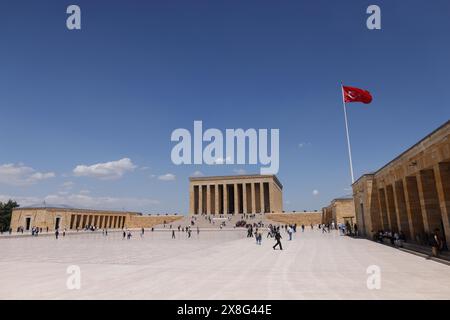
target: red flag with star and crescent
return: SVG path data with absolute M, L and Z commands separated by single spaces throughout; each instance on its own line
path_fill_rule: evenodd
M 342 88 L 343 90 L 344 100 L 346 103 L 349 102 L 361 102 L 365 104 L 369 104 L 372 100 L 372 96 L 369 91 L 362 89 L 354 87 L 347 86 L 343 86 Z

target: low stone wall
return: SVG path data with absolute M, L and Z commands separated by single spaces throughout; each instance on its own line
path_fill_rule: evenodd
M 177 216 L 173 215 L 167 216 L 166 215 L 154 216 L 145 215 L 141 216 L 136 215 L 134 216 L 129 216 L 125 223 L 125 227 L 128 228 L 150 228 L 154 226 L 159 225 L 164 223 L 164 221 L 165 221 L 167 225 L 177 220 L 179 220 L 183 218 L 183 216 Z
M 276 223 L 283 224 L 295 224 L 300 225 L 304 224 L 306 226 L 313 224 L 313 225 L 321 223 L 322 216 L 322 212 L 308 212 L 306 213 L 294 213 L 266 214 L 266 218 Z

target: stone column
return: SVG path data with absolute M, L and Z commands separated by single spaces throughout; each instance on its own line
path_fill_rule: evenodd
M 245 181 L 242 185 L 243 201 L 243 212 L 244 214 L 247 213 L 247 192 L 246 185 Z
M 407 177 L 403 177 L 402 181 L 403 185 L 403 190 L 405 194 L 405 207 L 406 213 L 408 216 L 409 227 L 409 231 L 411 234 L 411 239 L 414 241 L 416 238 L 416 227 L 414 224 L 413 215 L 410 200 L 410 196 L 409 192 L 408 187 Z
M 408 217 L 410 233 L 411 233 L 411 239 L 415 241 L 419 240 L 417 239 L 423 231 L 423 225 L 421 229 L 419 224 L 423 224 L 423 220 L 421 217 L 420 206 L 417 202 L 418 199 L 414 197 L 418 193 L 413 191 L 413 181 L 410 179 L 416 179 L 413 177 L 403 177 L 403 182 L 405 198 L 405 204 L 406 212 Z M 419 219 L 416 218 L 419 217 L 420 219 L 419 223 L 417 223 Z
M 274 209 L 275 200 L 275 196 L 274 187 L 275 189 L 274 183 L 271 182 L 270 181 L 268 190 L 269 194 L 268 196 L 269 200 L 269 212 L 272 213 L 272 211 L 276 211 L 275 207 Z
M 195 214 L 195 198 L 194 186 L 192 185 L 190 186 L 189 195 L 189 200 L 190 206 L 189 213 L 191 214 Z
M 228 195 L 227 184 L 224 184 L 223 187 L 223 200 L 224 214 L 228 214 Z
M 399 225 L 397 221 L 397 215 L 395 211 L 394 193 L 393 186 L 391 185 L 387 185 L 385 189 L 387 206 L 388 214 L 390 225 L 390 229 L 392 232 L 397 231 L 399 231 Z
M 212 214 L 211 207 L 211 203 L 210 198 L 211 200 L 211 189 L 210 191 L 211 185 L 206 185 L 206 198 L 207 202 L 206 207 L 206 213 L 208 214 Z
M 385 231 L 390 228 L 389 223 L 387 212 L 386 197 L 385 192 L 385 188 L 380 186 L 378 190 L 378 199 L 380 211 L 380 214 L 382 225 L 383 230 Z
M 423 214 L 425 230 L 430 233 L 434 232 L 434 229 L 437 228 L 442 229 L 440 225 L 441 214 L 437 192 L 436 187 L 435 175 L 433 169 L 421 170 L 417 178 L 419 194 L 420 201 Z
M 199 192 L 198 193 L 198 213 L 201 214 L 203 213 L 203 190 L 202 185 L 199 185 L 198 188 Z
M 409 239 L 411 239 L 412 235 L 410 231 L 408 215 L 406 211 L 406 203 L 403 183 L 401 179 L 400 181 L 396 181 L 393 185 L 394 190 L 394 196 L 395 210 L 397 214 L 397 218 L 399 222 L 399 227 L 402 232 L 404 232 L 405 236 Z
M 436 186 L 440 207 L 446 238 L 447 245 L 450 249 L 450 161 L 445 163 L 440 163 L 434 166 L 435 178 L 436 182 Z
M 260 197 L 261 213 L 264 213 L 265 212 L 264 199 L 264 184 L 262 183 L 260 183 Z
M 215 186 L 215 214 L 219 214 L 220 210 L 219 201 L 219 186 L 217 183 Z
M 249 213 L 256 213 L 256 204 L 255 189 L 255 185 L 252 181 L 251 186 L 251 200 L 250 198 L 251 204 L 251 212 Z
M 234 213 L 237 214 L 239 213 L 239 201 L 238 188 L 238 184 L 236 183 L 235 182 L 233 186 L 234 190 Z

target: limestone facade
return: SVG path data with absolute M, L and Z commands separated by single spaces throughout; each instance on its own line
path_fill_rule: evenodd
M 98 228 L 116 229 L 149 227 L 166 222 L 168 223 L 177 219 L 181 219 L 181 216 L 145 216 L 137 212 L 115 211 L 80 209 L 44 207 L 45 208 L 15 208 L 12 213 L 11 220 L 11 229 L 16 232 L 19 227 L 23 227 L 25 231 L 31 230 L 32 227 L 42 228 L 44 230 L 48 229 L 54 231 L 56 228 L 70 230 L 82 229 L 88 226 L 94 226 Z
M 283 209 L 282 204 L 282 186 L 275 175 L 240 175 L 236 176 L 190 177 L 189 196 L 190 207 L 189 212 L 191 215 L 204 214 L 229 214 L 252 213 L 281 213 Z
M 297 224 L 298 227 L 302 225 L 308 226 L 312 224 L 316 225 L 321 223 L 322 216 L 321 212 L 304 212 L 300 213 L 292 213 L 270 214 L 266 214 L 266 218 L 276 223 L 285 224 Z
M 345 224 L 348 222 L 352 227 L 356 222 L 355 208 L 353 198 L 349 197 L 345 198 L 337 198 L 332 200 L 329 206 L 322 209 L 322 220 L 321 218 L 322 223 L 327 224 L 335 223 L 335 225 L 341 224 Z
M 126 222 L 126 228 L 150 228 L 157 225 L 170 224 L 175 221 L 179 220 L 183 218 L 183 216 L 175 215 L 161 215 L 157 216 L 139 215 L 130 215 L 128 220 Z
M 359 230 L 368 237 L 373 237 L 374 233 L 380 230 L 402 231 L 409 241 L 426 244 L 435 229 L 439 229 L 449 248 L 450 246 L 450 120 L 427 136 L 380 169 L 374 173 L 366 174 L 360 177 L 353 185 L 353 194 Z

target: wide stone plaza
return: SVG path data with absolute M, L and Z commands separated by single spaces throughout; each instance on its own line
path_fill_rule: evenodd
M 323 234 L 320 230 L 307 228 L 303 234 L 299 229 L 291 242 L 283 230 L 283 251 L 271 249 L 275 241 L 264 234 L 261 246 L 256 245 L 254 238 L 246 238 L 246 231 L 242 229 L 215 231 L 201 230 L 199 235 L 194 231 L 188 240 L 186 233 L 176 231 L 176 239 L 172 239 L 169 231 L 146 231 L 143 237 L 135 230 L 130 240 L 123 240 L 121 232 L 110 232 L 108 236 L 103 236 L 101 232 L 72 234 L 58 240 L 51 236 L 0 238 L 0 299 L 448 299 L 450 295 L 450 267 L 446 265 L 367 240 L 341 236 L 335 231 Z M 369 290 L 367 286 L 367 268 L 372 265 L 379 266 L 381 273 L 381 288 Z M 82 288 L 69 290 L 67 286 L 68 275 L 67 268 L 72 265 L 80 266 Z

